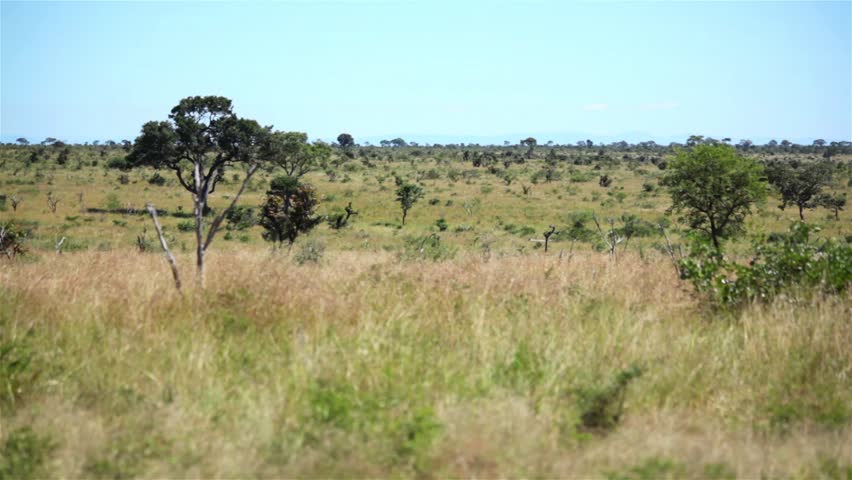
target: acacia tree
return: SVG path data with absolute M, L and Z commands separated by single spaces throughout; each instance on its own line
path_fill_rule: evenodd
M 537 144 L 537 140 L 533 137 L 529 137 L 520 141 L 521 144 L 528 147 L 528 151 L 526 153 L 526 157 L 531 160 L 533 153 L 534 149 Z
M 347 151 L 353 147 L 355 143 L 352 135 L 347 133 L 341 133 L 337 138 L 338 143 L 343 150 Z
M 419 185 L 407 183 L 402 183 L 396 191 L 397 199 L 401 206 L 402 212 L 402 225 L 405 225 L 407 214 L 410 209 L 424 194 L 423 190 Z
M 307 134 L 300 132 L 273 132 L 270 137 L 269 147 L 271 156 L 270 158 L 274 165 L 281 168 L 286 176 L 298 178 L 315 169 L 327 160 L 330 156 L 331 150 L 326 144 L 317 142 L 313 144 L 307 142 Z
M 804 208 L 814 208 L 819 204 L 818 200 L 823 187 L 827 186 L 831 181 L 833 170 L 832 164 L 826 161 L 800 164 L 793 164 L 789 162 L 779 162 L 771 164 L 766 168 L 769 181 L 777 188 L 781 196 L 782 202 L 779 206 L 782 210 L 791 205 L 795 205 L 798 209 L 800 220 L 804 220 Z
M 128 164 L 132 167 L 148 166 L 158 169 L 169 169 L 173 171 L 181 185 L 192 194 L 194 207 L 197 279 L 200 285 L 203 281 L 204 256 L 226 215 L 236 204 L 254 174 L 261 165 L 268 164 L 273 156 L 269 142 L 271 127 L 261 127 L 256 121 L 240 118 L 233 112 L 231 100 L 218 96 L 195 96 L 182 99 L 172 110 L 167 121 L 150 121 L 143 125 L 141 135 L 137 137 L 128 158 Z M 244 180 L 229 205 L 214 218 L 205 232 L 204 214 L 208 209 L 209 196 L 213 194 L 227 167 L 242 167 L 245 171 Z
M 692 228 L 704 233 L 709 237 L 717 251 L 720 250 L 720 240 L 742 230 L 745 217 L 750 213 L 752 205 L 766 198 L 767 186 L 763 176 L 763 168 L 752 160 L 738 155 L 733 147 L 723 144 L 697 144 L 689 150 L 680 150 L 668 166 L 668 173 L 661 182 L 668 190 L 672 198 L 672 210 L 685 213 L 684 219 Z

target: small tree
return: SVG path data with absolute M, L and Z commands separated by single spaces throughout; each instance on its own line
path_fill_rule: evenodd
M 269 163 L 275 152 L 270 148 L 270 127 L 262 127 L 254 120 L 238 118 L 232 110 L 232 103 L 228 98 L 216 96 L 183 98 L 172 110 L 168 121 L 152 121 L 143 125 L 141 135 L 136 139 L 132 150 L 128 157 L 128 164 L 132 167 L 150 166 L 156 169 L 169 169 L 175 173 L 179 182 L 193 196 L 195 224 L 197 279 L 200 285 L 203 281 L 204 256 L 227 213 L 235 206 L 253 175 L 261 165 Z M 223 177 L 226 167 L 240 166 L 245 169 L 244 181 L 230 203 L 210 224 L 205 236 L 204 214 L 208 209 L 208 200 Z
M 321 217 L 315 216 L 314 213 L 318 203 L 313 186 L 301 184 L 296 177 L 280 176 L 273 179 L 265 201 L 261 208 L 261 218 L 259 224 L 264 228 L 263 239 L 273 243 L 274 248 L 280 248 L 286 240 L 290 248 L 299 235 L 310 231 L 321 221 Z
M 537 140 L 533 137 L 529 137 L 520 141 L 521 144 L 527 146 L 529 150 L 526 152 L 526 156 L 529 160 L 532 158 L 534 149 L 537 144 Z
M 767 167 L 767 175 L 769 180 L 778 190 L 781 196 L 782 202 L 779 206 L 782 210 L 791 205 L 798 207 L 800 220 L 804 220 L 803 210 L 815 208 L 818 204 L 817 200 L 823 187 L 829 184 L 831 180 L 833 167 L 831 163 L 824 161 L 799 164 L 795 164 L 788 162 L 779 162 L 771 164 Z
M 846 192 L 833 194 L 827 193 L 820 194 L 816 199 L 816 203 L 830 210 L 834 213 L 835 220 L 839 220 L 839 211 L 844 209 L 847 201 Z
M 684 219 L 692 228 L 707 234 L 716 249 L 720 251 L 720 240 L 741 230 L 746 216 L 751 212 L 752 205 L 765 199 L 767 190 L 762 167 L 752 160 L 738 155 L 733 147 L 722 144 L 713 145 L 699 144 L 688 150 L 680 150 L 668 166 L 668 173 L 661 183 L 666 186 L 672 198 L 672 210 L 685 213 Z
M 19 145 L 24 146 L 30 145 L 28 144 L 30 143 L 26 138 L 22 137 L 17 139 L 16 140 L 16 141 Z
M 337 138 L 337 142 L 344 151 L 347 151 L 352 148 L 355 144 L 353 136 L 347 133 L 341 133 Z
M 402 225 L 405 225 L 405 222 L 408 212 L 416 202 L 424 196 L 423 188 L 415 184 L 404 183 L 399 186 L 396 192 L 396 197 L 401 206 L 402 212 Z
M 298 178 L 315 169 L 329 158 L 331 151 L 327 144 L 319 143 L 311 144 L 307 142 L 307 134 L 300 132 L 276 132 L 271 135 L 270 142 L 272 157 L 271 159 L 275 166 L 280 167 L 286 176 Z

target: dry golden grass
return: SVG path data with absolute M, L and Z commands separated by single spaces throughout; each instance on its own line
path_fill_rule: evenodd
M 0 404 L 3 439 L 26 425 L 55 442 L 42 471 L 44 475 L 67 477 L 371 477 L 404 476 L 614 478 L 842 477 L 852 471 L 852 328 L 849 298 L 783 299 L 730 316 L 705 309 L 678 279 L 666 257 L 623 255 L 617 264 L 600 254 L 582 251 L 571 258 L 537 255 L 494 257 L 464 255 L 445 262 L 401 261 L 392 253 L 330 252 L 319 265 L 296 266 L 286 257 L 257 250 L 214 252 L 210 255 L 206 290 L 194 290 L 189 255 L 178 256 L 188 290 L 176 294 L 162 255 L 119 251 L 45 255 L 37 262 L 4 263 L 0 272 L 0 331 L 3 340 L 31 353 L 33 378 L 13 401 Z M 580 392 L 602 386 L 632 364 L 644 371 L 627 389 L 624 419 L 611 431 L 588 431 L 580 426 Z

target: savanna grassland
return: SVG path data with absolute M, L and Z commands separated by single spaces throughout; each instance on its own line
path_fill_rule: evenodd
M 258 226 L 229 224 L 211 245 L 203 289 L 195 284 L 190 198 L 170 172 L 144 169 L 119 170 L 122 148 L 74 147 L 60 166 L 51 147 L 37 162 L 28 162 L 33 146 L 0 148 L 0 218 L 26 228 L 25 254 L 0 262 L 0 478 L 403 477 L 726 478 L 852 478 L 852 302 L 847 291 L 833 295 L 788 293 L 732 309 L 716 308 L 677 275 L 660 224 L 677 252 L 687 252 L 686 226 L 668 211 L 672 201 L 659 183 L 671 151 L 568 149 L 537 147 L 531 159 L 475 168 L 462 152 L 491 151 L 521 159 L 527 148 L 358 148 L 331 171 L 319 169 L 304 176 L 320 196 L 318 214 L 338 214 L 349 202 L 357 213 L 343 229 L 321 224 L 289 247 L 273 252 Z M 755 242 L 785 232 L 798 215 L 794 208 L 780 210 L 774 193 L 747 218 L 745 233 L 726 243 L 726 254 L 747 264 Z M 849 214 L 819 207 L 805 210 L 805 221 L 820 226 L 819 236 L 847 242 L 852 230 Z M 178 293 L 143 206 L 154 203 L 185 283 Z M 419 184 L 426 194 L 411 210 L 403 228 L 394 177 Z M 239 186 L 243 172 L 228 169 L 210 202 L 214 210 L 223 208 Z M 275 172 L 262 172 L 254 177 L 239 204 L 257 209 Z M 830 192 L 850 192 L 850 156 L 838 154 Z M 609 218 L 625 238 L 609 256 L 593 216 L 607 229 Z M 539 240 L 551 224 L 557 229 L 546 254 Z M 810 162 L 809 154 L 771 153 Z

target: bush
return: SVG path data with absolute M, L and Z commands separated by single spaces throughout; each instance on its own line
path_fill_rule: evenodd
M 254 226 L 258 223 L 258 219 L 255 214 L 255 208 L 244 206 L 236 206 L 226 213 L 225 217 L 228 222 L 226 226 L 226 230 L 246 230 Z
M 641 368 L 632 366 L 618 373 L 613 381 L 606 385 L 580 389 L 576 393 L 581 412 L 581 426 L 588 430 L 609 430 L 615 427 L 621 419 L 627 388 L 630 382 L 642 374 Z
M 723 255 L 705 242 L 697 241 L 689 257 L 681 261 L 682 276 L 692 282 L 698 292 L 704 293 L 713 304 L 721 306 L 735 306 L 754 301 L 768 301 L 782 293 L 816 293 L 835 294 L 846 290 L 852 281 L 852 246 L 833 240 L 812 241 L 810 235 L 818 229 L 803 222 L 796 222 L 791 226 L 789 234 L 772 243 L 759 241 L 755 249 L 755 256 L 748 266 L 727 261 Z
M 124 157 L 119 157 L 117 158 L 112 158 L 107 162 L 106 167 L 110 169 L 125 170 L 130 170 L 131 166 Z
M 0 255 L 3 255 L 10 259 L 22 254 L 26 253 L 24 246 L 25 241 L 30 232 L 20 225 L 13 222 L 0 223 Z
M 194 230 L 195 229 L 195 225 L 194 221 L 188 220 L 187 221 L 183 221 L 178 223 L 177 225 L 177 229 L 182 232 L 190 232 Z
M 447 230 L 448 228 L 448 224 L 444 218 L 440 218 L 435 222 L 435 226 L 439 229 L 438 230 L 442 232 Z
M 0 457 L 0 478 L 24 480 L 37 478 L 43 464 L 47 457 L 55 447 L 54 443 L 49 437 L 38 435 L 27 426 L 10 433 L 5 440 Z
M 155 172 L 153 176 L 148 179 L 148 183 L 152 185 L 158 186 L 162 186 L 166 184 L 166 179 L 162 176 L 161 176 L 159 172 Z
M 319 263 L 323 257 L 325 250 L 325 246 L 321 241 L 315 240 L 309 240 L 302 245 L 298 252 L 294 255 L 294 260 L 300 265 L 307 263 Z

